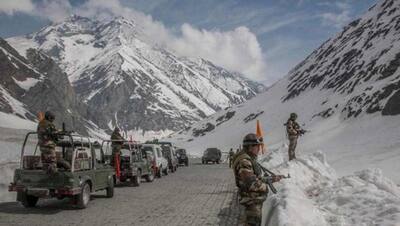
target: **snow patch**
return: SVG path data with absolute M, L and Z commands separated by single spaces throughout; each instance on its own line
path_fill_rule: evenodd
M 22 81 L 20 81 L 16 80 L 13 76 L 13 79 L 18 86 L 27 91 L 31 88 L 35 86 L 40 80 L 41 82 L 41 80 L 34 78 L 26 78 L 26 80 Z

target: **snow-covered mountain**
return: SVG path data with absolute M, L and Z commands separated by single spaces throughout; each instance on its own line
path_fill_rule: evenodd
M 187 148 L 190 152 L 200 154 L 207 147 L 213 146 L 222 148 L 226 151 L 230 148 L 238 148 L 244 135 L 249 132 L 255 132 L 256 120 L 260 120 L 265 132 L 265 139 L 269 147 L 285 145 L 286 137 L 284 124 L 292 111 L 298 113 L 300 123 L 311 131 L 299 139 L 298 152 L 300 156 L 305 152 L 323 151 L 327 156 L 329 161 L 342 174 L 372 166 L 381 167 L 385 174 L 400 182 L 400 178 L 397 173 L 400 169 L 399 165 L 400 101 L 400 1 L 381 0 L 362 17 L 346 26 L 341 32 L 325 42 L 286 76 L 263 93 L 245 103 L 222 111 L 173 135 L 171 139 L 179 145 Z
M 35 33 L 22 37 L 18 37 L 7 39 L 23 55 L 27 48 L 36 48 L 51 56 L 69 76 L 71 82 L 77 94 L 89 107 L 89 112 L 93 121 L 103 128 L 113 129 L 117 125 L 136 137 L 151 137 L 164 134 L 184 128 L 188 125 L 227 107 L 241 103 L 265 89 L 262 85 L 248 80 L 239 74 L 228 71 L 204 59 L 191 59 L 179 57 L 168 51 L 152 43 L 143 32 L 143 28 L 134 21 L 120 17 L 105 21 L 98 21 L 74 15 L 60 23 L 50 25 Z M 104 116 L 104 120 L 96 116 Z
M 56 121 L 61 127 L 61 122 L 65 122 L 68 129 L 72 129 L 83 134 L 87 134 L 86 124 L 89 128 L 94 127 L 84 118 L 88 118 L 86 105 L 78 101 L 65 73 L 64 74 L 54 61 L 44 54 L 33 49 L 29 49 L 26 54 L 26 58 L 22 56 L 4 40 L 0 38 L 0 69 L 1 73 L 0 80 L 0 115 L 1 127 L 25 129 L 32 129 L 35 127 L 33 122 L 37 119 L 37 114 L 41 111 L 50 110 L 57 114 Z

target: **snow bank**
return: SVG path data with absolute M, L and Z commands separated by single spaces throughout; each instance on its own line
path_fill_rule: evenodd
M 337 178 L 335 170 L 332 169 L 326 161 L 325 155 L 320 152 L 318 152 L 290 162 L 286 162 L 276 165 L 278 161 L 273 158 L 268 158 L 264 157 L 261 161 L 263 165 L 280 174 L 285 174 L 290 173 L 291 178 L 276 184 L 278 194 L 274 195 L 270 195 L 264 205 L 264 225 L 283 226 L 316 226 L 375 225 L 400 226 L 400 188 L 393 182 L 382 175 L 382 171 L 378 169 L 369 169 L 354 173 L 353 175 Z M 279 149 L 271 151 L 271 155 L 279 155 Z
M 8 186 L 13 179 L 14 171 L 15 169 L 19 167 L 19 163 L 15 162 L 11 162 L 7 163 L 0 163 L 0 202 L 2 202 L 15 201 L 16 195 L 15 197 L 15 193 L 8 192 Z
M 12 114 L 8 114 L 3 112 L 0 112 L 0 128 L 2 127 L 16 129 L 23 129 L 32 130 L 36 129 L 37 123 L 31 121 L 26 119 L 23 119 L 17 116 Z

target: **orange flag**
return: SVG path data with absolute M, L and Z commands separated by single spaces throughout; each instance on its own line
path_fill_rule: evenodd
M 259 121 L 260 120 L 257 120 L 256 129 L 256 135 L 258 138 L 262 138 L 264 140 L 263 136 L 264 137 L 263 129 L 262 131 L 261 125 Z M 263 142 L 262 147 L 262 154 L 266 153 L 265 152 L 265 146 Z
M 38 118 L 39 122 L 43 120 L 44 120 L 45 117 L 43 112 L 39 112 L 38 114 Z

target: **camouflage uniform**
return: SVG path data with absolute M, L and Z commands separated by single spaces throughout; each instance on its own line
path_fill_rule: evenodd
M 116 128 L 112 134 L 111 136 L 112 144 L 111 143 L 112 149 L 112 157 L 111 164 L 113 167 L 115 160 L 115 158 L 120 155 L 120 153 L 123 143 L 124 139 L 121 134 L 120 135 L 119 129 Z
M 54 125 L 49 119 L 44 119 L 39 122 L 37 129 L 39 144 L 40 149 L 41 153 L 41 160 L 43 165 L 43 169 L 50 174 L 57 172 L 57 165 L 58 165 L 66 169 L 70 169 L 70 164 L 62 159 L 57 161 L 55 148 L 57 139 L 57 131 Z
M 231 168 L 232 167 L 233 159 L 235 152 L 234 154 L 233 149 L 230 149 L 229 156 L 229 167 Z
M 296 120 L 297 115 L 296 115 L 292 113 L 286 124 L 286 129 L 289 141 L 288 156 L 289 154 L 289 161 L 294 159 L 296 158 L 295 154 L 295 150 L 297 145 L 297 140 L 302 131 L 299 125 L 295 120 Z
M 236 183 L 239 189 L 240 200 L 240 204 L 245 207 L 245 225 L 257 226 L 261 225 L 262 211 L 262 207 L 263 203 L 266 199 L 268 191 L 268 187 L 265 183 L 261 181 L 262 172 L 256 163 L 256 156 L 251 156 L 251 154 L 242 149 L 234 158 L 233 163 L 233 167 Z

